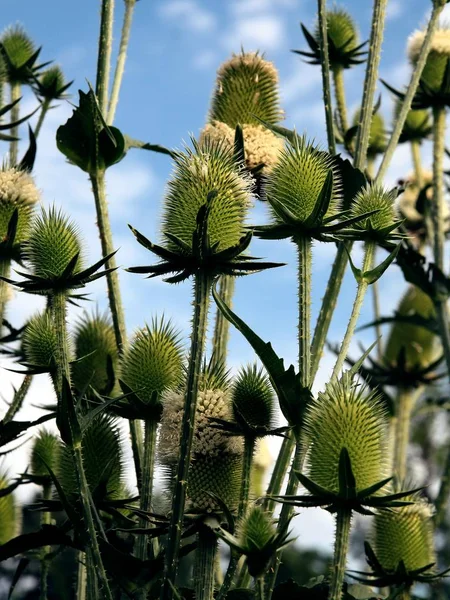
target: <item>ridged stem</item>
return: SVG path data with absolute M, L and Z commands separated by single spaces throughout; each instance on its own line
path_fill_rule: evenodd
M 434 234 L 434 243 L 433 247 L 434 255 L 434 261 L 437 267 L 442 271 L 444 270 L 445 221 L 444 206 L 444 167 L 445 141 L 446 117 L 446 111 L 445 107 L 433 107 L 433 198 L 431 215 L 433 224 Z
M 421 149 L 420 142 L 416 140 L 412 140 L 410 144 L 411 148 L 411 153 L 415 176 L 418 188 L 420 191 L 424 185 L 422 164 L 421 155 Z
M 2 331 L 6 305 L 7 304 L 8 288 L 9 284 L 6 282 L 0 279 L 0 338 Z M 11 261 L 8 259 L 2 259 L 0 262 L 0 276 L 2 277 L 9 278 Z
M 371 286 L 372 296 L 373 312 L 375 321 L 379 321 L 381 314 L 380 309 L 380 305 L 379 290 L 378 281 L 375 281 Z M 377 354 L 378 360 L 381 360 L 383 352 L 382 351 L 383 346 L 382 343 L 382 333 L 381 324 L 377 323 L 375 326 L 375 332 L 377 340 Z M 374 268 L 376 266 L 377 254 L 377 250 L 375 247 L 371 268 Z
M 202 271 L 195 274 L 194 297 L 194 311 L 192 325 L 191 345 L 187 376 L 187 387 L 181 428 L 180 455 L 175 481 L 165 560 L 164 576 L 161 588 L 161 600 L 172 600 L 178 566 L 178 558 L 187 488 L 195 421 L 199 378 L 203 356 L 207 329 L 207 318 L 212 280 L 209 274 Z
M 217 309 L 216 314 L 214 331 L 212 345 L 212 363 L 215 365 L 226 365 L 228 343 L 229 337 L 230 324 L 219 309 Z M 226 275 L 220 276 L 219 291 L 220 296 L 229 307 L 232 307 L 232 300 L 235 288 L 235 277 Z
M 66 306 L 67 302 L 66 291 L 58 291 L 54 293 L 52 301 L 52 310 L 56 339 L 56 369 L 55 384 L 58 401 L 60 401 L 62 392 L 63 376 L 70 382 L 69 357 L 69 351 L 67 335 L 66 312 Z
M 375 248 L 375 244 L 370 241 L 366 242 L 364 259 L 361 271 L 361 277 L 358 283 L 357 291 L 351 314 L 349 321 L 332 374 L 332 378 L 337 378 L 343 366 L 348 353 L 349 348 L 357 323 L 363 304 L 368 285 L 367 279 L 362 275 L 367 271 L 371 269 Z
M 312 263 L 312 243 L 310 239 L 302 236 L 295 240 L 298 252 L 298 299 L 299 303 L 298 312 L 298 336 L 299 358 L 299 373 L 302 386 L 309 387 L 311 380 L 311 350 L 310 346 L 311 342 L 311 311 Z
M 332 69 L 335 93 L 339 122 L 341 130 L 344 134 L 348 129 L 348 121 L 346 101 L 345 93 L 344 78 L 344 70 L 342 66 L 337 66 Z
M 194 593 L 196 600 L 213 600 L 214 595 L 215 563 L 216 553 L 218 544 L 216 535 L 208 526 L 200 525 L 197 537 L 198 544 L 196 550 L 193 575 L 194 579 Z
M 275 506 L 275 501 L 268 498 L 270 496 L 279 495 L 281 491 L 281 487 L 288 469 L 293 449 L 295 445 L 295 437 L 291 431 L 289 435 L 284 438 L 276 461 L 265 497 L 262 504 L 264 510 L 272 512 Z
M 424 40 L 404 98 L 399 112 L 385 152 L 377 174 L 377 181 L 382 181 L 386 173 L 392 159 L 409 112 L 410 111 L 412 102 L 418 88 L 419 84 L 431 45 L 434 32 L 438 25 L 439 21 L 439 17 L 444 7 L 444 4 L 438 5 L 438 3 L 434 3 L 429 23 L 428 24 Z
M 319 45 L 321 57 L 322 85 L 326 124 L 328 146 L 330 154 L 336 154 L 335 137 L 334 133 L 333 114 L 332 100 L 330 78 L 330 69 L 328 47 L 328 38 L 326 12 L 326 0 L 318 0 L 318 18 L 320 42 Z
M 125 4 L 125 9 L 118 54 L 117 59 L 109 105 L 108 113 L 106 121 L 110 125 L 114 122 L 115 114 L 119 98 L 119 95 L 123 77 L 132 23 L 133 16 L 136 0 L 124 0 Z
M 331 575 L 330 588 L 328 600 L 341 600 L 343 593 L 343 587 L 345 572 L 346 560 L 349 546 L 349 542 L 351 521 L 351 510 L 339 509 L 336 515 L 336 533 L 333 563 L 331 569 Z
M 368 58 L 361 107 L 361 113 L 360 117 L 361 123 L 357 133 L 354 166 L 360 169 L 364 169 L 369 141 L 373 110 L 374 99 L 378 78 L 378 72 L 381 55 L 381 51 L 386 13 L 387 0 L 374 0 Z
M 155 463 L 156 438 L 157 434 L 157 421 L 148 419 L 145 423 L 145 429 L 144 450 L 142 468 L 142 480 L 140 496 L 140 509 L 147 512 L 151 510 L 152 502 L 152 492 Z M 136 556 L 143 561 L 148 559 L 148 540 L 146 535 L 138 535 L 136 543 Z M 139 522 L 139 527 L 144 528 L 148 523 L 146 519 L 142 518 Z M 140 598 L 145 599 L 145 592 L 142 592 Z
M 47 578 L 48 580 L 49 565 L 48 560 L 45 559 L 46 554 L 50 553 L 50 546 L 44 546 L 42 549 L 42 553 L 40 563 L 40 581 L 39 600 L 47 600 L 48 589 Z M 49 512 L 45 511 L 41 513 L 41 525 L 47 525 L 51 523 L 51 516 Z M 48 501 L 51 497 L 51 486 L 46 483 L 43 487 L 43 499 Z
M 260 600 L 265 600 L 266 596 L 265 595 L 265 583 L 264 578 L 265 577 L 261 576 L 255 579 L 255 585 L 257 592 L 257 599 Z
M 108 96 L 111 58 L 113 34 L 114 6 L 114 0 L 102 0 L 101 7 L 101 17 L 99 43 L 97 65 L 96 92 L 101 112 L 106 117 L 108 105 Z
M 95 564 L 92 557 L 92 553 L 89 549 L 86 553 L 86 600 L 98 600 L 99 596 L 99 592 Z
M 2 420 L 3 424 L 5 424 L 11 421 L 23 405 L 23 402 L 30 388 L 32 380 L 32 375 L 25 375 L 19 388 L 15 391 L 13 399 L 5 415 Z
M 38 121 L 36 127 L 34 131 L 35 138 L 37 138 L 41 129 L 46 115 L 50 107 L 51 101 L 51 100 L 47 98 L 45 99 L 44 99 L 41 105 L 41 108 Z
M 79 551 L 78 554 L 77 582 L 76 585 L 76 600 L 85 600 L 86 598 L 87 575 L 86 564 L 86 556 L 84 552 Z
M 10 142 L 9 150 L 10 156 L 10 166 L 16 166 L 18 158 L 18 140 L 14 140 Z M 19 99 L 21 92 L 21 88 L 20 83 L 15 82 L 10 84 L 10 101 L 13 102 Z M 11 118 L 10 122 L 15 122 L 19 120 L 20 112 L 20 101 L 10 111 Z M 10 135 L 18 138 L 19 128 L 18 124 L 10 129 Z
M 396 413 L 395 440 L 394 453 L 393 470 L 399 481 L 404 481 L 407 471 L 407 456 L 410 433 L 411 416 L 415 401 L 415 394 L 413 390 L 409 389 L 400 389 L 397 399 L 396 406 L 397 406 Z

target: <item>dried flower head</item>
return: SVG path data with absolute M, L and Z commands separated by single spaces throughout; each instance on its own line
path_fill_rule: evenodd
M 0 546 L 13 538 L 20 526 L 20 513 L 16 504 L 14 494 L 10 493 L 4 496 L 0 496 Z M 4 474 L 0 473 L 0 490 L 3 490 L 9 487 L 10 483 Z
M 34 440 L 33 446 L 31 452 L 31 474 L 44 480 L 51 482 L 48 467 L 55 473 L 57 469 L 59 460 L 59 453 L 61 446 L 59 439 L 56 435 L 44 429 L 40 431 Z
M 432 92 L 438 92 L 442 85 L 448 60 L 450 57 L 450 28 L 446 27 L 441 27 L 434 31 L 430 49 L 421 79 Z M 414 31 L 408 41 L 408 56 L 412 64 L 415 65 L 418 59 L 423 42 L 425 38 L 425 31 Z
M 22 349 L 26 362 L 34 366 L 45 369 L 52 370 L 56 367 L 57 347 L 57 340 L 55 328 L 50 314 L 47 310 L 33 316 L 28 322 L 22 336 Z
M 15 244 L 19 244 L 27 239 L 29 234 L 31 218 L 34 205 L 39 201 L 40 195 L 32 177 L 29 173 L 15 168 L 8 168 L 5 164 L 0 171 L 0 242 L 5 239 L 8 231 L 8 226 L 15 210 L 18 209 L 18 220 L 15 238 Z

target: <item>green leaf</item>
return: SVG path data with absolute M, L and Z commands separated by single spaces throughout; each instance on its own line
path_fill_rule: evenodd
M 358 284 L 361 282 L 362 278 L 362 273 L 361 269 L 358 269 L 354 264 L 347 246 L 344 246 L 345 250 L 347 254 L 353 275 Z
M 62 440 L 71 448 L 81 445 L 82 435 L 81 429 L 75 409 L 75 404 L 70 385 L 66 377 L 63 376 L 62 391 L 60 401 L 58 404 L 56 422 Z
M 393 262 L 397 256 L 401 247 L 399 243 L 383 262 L 373 269 L 368 271 L 365 271 L 362 276 L 367 282 L 368 284 L 372 284 L 376 282 L 384 273 L 387 269 Z
M 290 130 L 286 128 L 277 125 L 271 124 L 257 117 L 254 117 L 263 125 L 268 129 L 279 136 L 283 137 L 292 143 L 293 143 L 301 137 L 297 134 L 295 130 Z
M 20 578 L 30 562 L 31 559 L 23 556 L 20 560 L 13 577 L 9 591 L 8 596 L 8 600 L 12 599 L 12 595 L 17 584 Z

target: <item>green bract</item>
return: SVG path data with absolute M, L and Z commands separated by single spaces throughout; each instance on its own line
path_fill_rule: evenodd
M 61 446 L 60 442 L 57 436 L 46 430 L 41 430 L 35 439 L 31 452 L 31 474 L 36 477 L 43 478 L 51 482 L 48 467 L 54 472 L 57 470 L 59 461 L 59 454 Z
M 369 488 L 386 477 L 385 451 L 386 445 L 385 435 L 386 419 L 385 408 L 376 394 L 367 394 L 365 389 L 360 386 L 339 381 L 329 383 L 324 393 L 320 393 L 311 403 L 307 409 L 305 419 L 309 449 L 307 458 L 308 476 L 315 483 L 335 493 L 339 492 L 339 463 L 342 449 L 346 448 L 351 462 L 357 492 Z
M 20 517 L 13 494 L 11 492 L 5 496 L 0 496 L 0 546 L 8 541 L 13 537 L 20 526 Z M 8 487 L 9 483 L 4 475 L 0 473 L 0 491 Z
M 233 410 L 234 417 L 238 423 L 255 427 L 270 428 L 272 423 L 274 410 L 274 398 L 272 389 L 267 376 L 262 371 L 257 369 L 256 364 L 245 368 L 240 371 L 234 384 L 232 392 Z
M 82 252 L 80 236 L 76 227 L 64 214 L 53 207 L 48 210 L 42 209 L 41 215 L 37 216 L 34 221 L 26 248 L 26 257 L 31 267 L 33 275 L 47 279 L 60 277 L 68 266 L 71 261 L 77 258 L 73 273 L 81 272 L 82 262 L 80 255 Z
M 61 99 L 66 97 L 64 93 L 70 86 L 72 82 L 66 82 L 62 71 L 59 66 L 56 65 L 44 71 L 37 80 L 35 84 L 35 89 L 38 96 L 43 100 L 48 100 L 48 101 Z
M 278 72 L 272 63 L 265 60 L 258 52 L 252 53 L 241 52 L 222 64 L 218 71 L 217 81 L 213 96 L 209 117 L 210 121 L 221 121 L 234 129 L 239 124 L 259 124 L 258 118 L 270 124 L 277 124 L 282 119 L 282 112 L 279 105 Z
M 326 12 L 328 40 L 333 44 L 333 50 L 330 54 L 330 64 L 332 67 L 337 66 L 341 66 L 341 61 L 336 60 L 340 54 L 351 56 L 352 53 L 360 47 L 359 36 L 354 20 L 348 12 L 340 8 L 332 8 Z M 319 27 L 317 24 L 314 36 L 316 43 L 320 45 L 320 34 Z
M 350 211 L 350 217 L 356 217 L 374 211 L 378 211 L 365 219 L 354 224 L 355 229 L 368 230 L 378 233 L 382 233 L 385 230 L 390 232 L 396 221 L 394 204 L 397 194 L 397 189 L 387 190 L 378 184 L 369 184 L 357 194 L 353 201 Z
M 33 42 L 20 25 L 7 28 L 0 37 L 0 50 L 5 63 L 7 78 L 9 83 L 27 84 L 32 80 L 34 63 L 37 57 L 37 52 Z
M 52 370 L 56 367 L 57 345 L 57 340 L 55 328 L 50 313 L 46 311 L 36 315 L 30 319 L 25 328 L 22 339 L 22 349 L 27 363 L 34 366 L 47 369 Z
M 216 191 L 208 219 L 208 229 L 211 245 L 218 243 L 217 251 L 230 248 L 238 244 L 244 234 L 244 217 L 250 202 L 249 181 L 237 168 L 232 155 L 223 144 L 206 139 L 201 147 L 194 141 L 194 150 L 188 149 L 177 157 L 173 174 L 168 183 L 168 191 L 165 201 L 163 220 L 163 231 L 175 236 L 187 245 L 186 254 L 192 247 L 192 238 L 197 226 L 197 215 L 201 206 L 205 204 L 208 196 L 211 192 Z M 175 252 L 180 253 L 180 247 L 169 239 L 166 247 Z

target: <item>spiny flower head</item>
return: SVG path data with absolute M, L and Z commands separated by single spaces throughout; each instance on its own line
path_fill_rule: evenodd
M 61 276 L 69 264 L 77 255 L 78 258 L 73 273 L 79 273 L 82 269 L 82 247 L 79 233 L 76 226 L 61 212 L 52 206 L 48 211 L 43 208 L 40 215 L 36 217 L 32 225 L 29 239 L 25 250 L 27 259 L 31 267 L 33 275 L 44 278 L 56 278 Z
M 268 201 L 272 199 L 279 202 L 292 213 L 299 220 L 306 221 L 313 211 L 330 170 L 333 176 L 333 192 L 327 216 L 336 212 L 341 198 L 341 182 L 333 160 L 331 156 L 315 147 L 303 137 L 296 137 L 294 141 L 288 144 L 280 154 L 278 161 L 271 172 L 265 188 Z M 281 219 L 272 208 L 272 213 L 276 222 L 280 223 Z
M 433 92 L 438 92 L 442 85 L 445 73 L 447 62 L 450 57 L 450 27 L 440 27 L 434 31 L 432 39 L 430 49 L 421 79 Z M 416 65 L 425 36 L 425 31 L 418 30 L 411 35 L 408 41 L 408 56 L 412 64 Z
M 377 111 L 372 117 L 369 136 L 369 143 L 367 152 L 368 158 L 374 158 L 378 155 L 384 153 L 387 145 L 386 136 L 386 129 L 383 116 Z M 361 118 L 361 110 L 359 109 L 354 113 L 353 126 L 359 125 Z
M 33 316 L 28 322 L 23 333 L 22 340 L 22 348 L 26 362 L 33 366 L 45 368 L 52 370 L 56 367 L 57 347 L 57 341 L 55 329 L 51 315 L 48 311 L 44 311 Z
M 235 420 L 239 423 L 242 421 L 244 426 L 247 425 L 270 429 L 272 423 L 274 410 L 274 398 L 273 391 L 267 376 L 262 370 L 258 370 L 257 365 L 252 365 L 245 368 L 241 369 L 234 383 L 232 391 L 233 411 Z
M 385 571 L 395 571 L 402 560 L 407 571 L 413 571 L 435 563 L 436 559 L 433 537 L 432 511 L 430 505 L 423 500 L 416 497 L 405 497 L 406 501 L 414 501 L 414 503 L 400 508 L 380 511 L 375 515 L 373 536 L 375 555 Z
M 177 155 L 173 174 L 168 183 L 168 190 L 165 201 L 163 220 L 163 231 L 178 237 L 188 246 L 192 248 L 192 236 L 196 229 L 198 211 L 206 202 L 208 196 L 211 192 L 216 191 L 208 218 L 208 228 L 211 244 L 218 243 L 217 251 L 228 249 L 238 244 L 244 233 L 244 218 L 250 203 L 250 178 L 238 170 L 231 154 L 225 145 L 206 139 L 200 148 L 197 142 L 193 141 L 194 150 L 187 148 L 185 153 Z M 169 239 L 166 247 L 175 252 L 180 253 L 180 247 Z
M 18 209 L 18 220 L 15 238 L 15 244 L 19 244 L 28 238 L 32 213 L 35 204 L 39 201 L 40 195 L 32 177 L 29 173 L 15 168 L 9 168 L 5 163 L 0 171 L 0 242 L 4 240 L 7 235 L 8 230 L 8 226 L 15 210 Z
M 5 62 L 8 80 L 11 83 L 15 83 L 24 84 L 30 81 L 32 74 L 32 65 L 29 64 L 36 52 L 35 45 L 22 26 L 16 25 L 7 28 L 0 37 L 0 50 Z
M 419 141 L 419 142 L 428 137 L 432 129 L 432 125 L 430 111 L 426 109 L 411 109 L 407 114 L 407 115 L 399 142 Z M 399 98 L 395 104 L 394 111 L 394 124 L 397 120 L 402 106 L 402 102 Z
M 280 153 L 284 147 L 284 141 L 262 125 L 242 124 L 244 141 L 245 162 L 248 169 L 252 169 L 263 163 L 264 165 L 263 173 L 269 173 L 277 161 Z M 225 123 L 217 121 L 213 121 L 210 123 L 206 124 L 201 132 L 199 144 L 202 145 L 206 138 L 221 143 L 233 152 L 234 146 L 235 130 L 230 127 Z
M 386 442 L 385 437 L 386 417 L 384 405 L 376 394 L 368 394 L 365 388 L 352 382 L 347 377 L 337 382 L 333 381 L 328 384 L 324 393 L 320 393 L 310 404 L 305 417 L 305 421 L 308 439 L 310 443 L 307 460 L 310 479 L 327 490 L 337 493 L 339 489 L 339 461 L 343 448 L 347 449 L 356 483 L 356 492 L 370 487 L 385 478 L 385 454 Z
M 62 69 L 57 65 L 55 65 L 47 69 L 41 74 L 36 83 L 36 92 L 42 100 L 48 100 L 48 101 L 61 99 L 67 97 L 64 93 L 71 84 L 66 82 L 64 76 Z
M 235 54 L 218 68 L 216 85 L 213 95 L 209 117 L 210 121 L 220 121 L 234 129 L 239 124 L 259 124 L 258 118 L 270 124 L 276 124 L 282 119 L 282 112 L 279 105 L 278 73 L 273 63 L 265 60 L 258 52 Z
M 159 404 L 163 392 L 178 385 L 182 376 L 183 357 L 179 334 L 175 330 L 170 322 L 154 319 L 151 327 L 147 326 L 143 329 L 138 331 L 129 347 L 124 354 L 120 367 L 121 379 L 136 395 L 143 403 L 148 404 L 155 402 Z
M 360 43 L 359 36 L 355 22 L 349 13 L 342 8 L 334 7 L 327 11 L 326 17 L 327 25 L 328 40 L 331 41 L 335 49 L 335 52 L 330 52 L 330 62 L 331 66 L 339 66 L 340 62 L 334 64 L 333 58 L 336 53 L 343 53 L 348 56 L 357 49 Z M 317 23 L 314 36 L 317 44 L 321 44 L 321 37 L 319 27 Z
M 350 213 L 350 217 L 356 217 L 372 211 L 378 211 L 365 219 L 354 224 L 355 229 L 369 230 L 380 233 L 387 229 L 391 228 L 395 223 L 395 211 L 394 204 L 397 193 L 395 188 L 392 190 L 386 190 L 381 184 L 369 184 L 357 194 L 352 203 Z
M 241 545 L 248 553 L 260 550 L 268 543 L 276 532 L 272 517 L 259 506 L 257 505 L 251 507 L 247 516 L 239 523 L 237 531 L 237 537 Z
M 425 368 L 437 359 L 439 352 L 439 346 L 436 335 L 424 327 L 404 322 L 394 322 L 391 328 L 384 352 L 384 362 L 395 366 L 404 352 L 405 368 L 413 368 L 418 366 Z M 409 286 L 398 307 L 397 312 L 398 316 L 412 316 L 417 315 L 426 319 L 435 318 L 435 309 L 431 298 L 416 286 Z
M 13 538 L 20 526 L 20 516 L 18 508 L 15 501 L 14 495 L 12 493 L 0 497 L 0 546 Z M 9 487 L 10 483 L 4 474 L 0 472 L 0 490 L 4 490 L 5 488 Z
M 59 461 L 59 453 L 61 446 L 59 439 L 56 435 L 44 429 L 40 431 L 34 440 L 33 446 L 31 452 L 31 475 L 42 478 L 50 482 L 50 476 L 47 466 L 54 472 L 57 470 Z
M 76 390 L 81 391 L 88 385 L 98 393 L 107 395 L 111 393 L 114 382 L 109 380 L 116 370 L 118 359 L 118 352 L 113 328 L 109 316 L 97 314 L 91 315 L 86 314 L 79 321 L 75 329 L 74 336 L 75 356 L 77 360 L 72 366 L 72 382 Z

